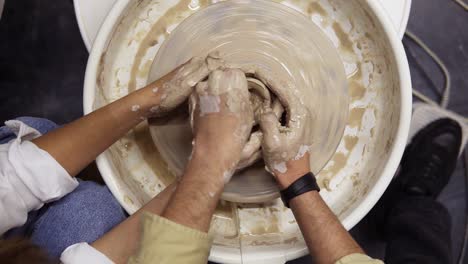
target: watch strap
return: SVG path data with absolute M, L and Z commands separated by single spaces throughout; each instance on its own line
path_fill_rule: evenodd
M 282 200 L 285 205 L 285 206 L 289 208 L 289 204 L 290 200 L 298 196 L 307 192 L 314 191 L 320 192 L 320 189 L 317 183 L 315 175 L 313 173 L 309 172 L 295 181 L 288 187 L 280 192 Z

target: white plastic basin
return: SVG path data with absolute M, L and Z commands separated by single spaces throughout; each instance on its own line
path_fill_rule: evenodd
M 411 83 L 408 64 L 402 45 L 383 9 L 375 0 L 337 0 L 297 1 L 282 2 L 302 12 L 326 33 L 337 48 L 347 73 L 350 99 L 349 118 L 341 141 L 335 154 L 318 176 L 322 196 L 347 229 L 351 228 L 365 216 L 384 192 L 396 171 L 406 143 L 411 113 Z M 206 5 L 207 1 L 194 1 L 144 0 L 140 1 L 120 0 L 116 4 L 101 27 L 89 58 L 85 79 L 84 96 L 84 110 L 88 113 L 125 95 L 131 90 L 140 88 L 146 84 L 150 67 L 158 49 L 171 30 L 187 16 Z M 266 203 L 250 205 L 226 202 L 221 203 L 215 214 L 210 231 L 215 238 L 209 260 L 225 263 L 281 263 L 307 254 L 307 249 L 291 211 L 285 208 L 278 199 Z M 133 213 L 171 182 L 174 178 L 152 141 L 147 124 L 143 123 L 117 142 L 97 159 L 98 168 L 113 194 L 129 213 Z

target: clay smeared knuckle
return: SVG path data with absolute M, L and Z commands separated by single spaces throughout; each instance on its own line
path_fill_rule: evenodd
M 209 79 L 210 81 L 210 85 L 215 85 L 213 84 L 218 83 L 223 79 L 224 75 L 224 71 L 222 70 L 216 69 L 210 73 Z M 214 83 L 211 83 L 212 82 Z
M 267 110 L 268 112 L 262 114 L 259 118 L 259 122 L 262 129 L 265 133 L 272 130 L 273 129 L 277 130 L 280 124 L 276 116 L 273 112 Z
M 222 53 L 218 51 L 214 51 L 209 54 L 208 55 L 205 60 L 207 67 L 210 71 L 212 71 L 216 69 L 220 69 L 224 68 L 225 64 L 226 64 L 224 60 L 222 59 L 223 55 Z
M 282 137 L 276 125 L 271 123 L 272 124 L 265 127 L 262 126 L 263 136 L 263 145 L 264 145 L 270 149 L 276 149 L 280 147 Z
M 208 87 L 208 83 L 206 82 L 201 82 L 196 85 L 195 92 L 200 95 L 202 94 L 206 94 L 207 92 Z
M 246 79 L 245 75 L 241 70 L 237 69 L 227 69 L 226 72 L 228 72 L 232 77 L 234 79 L 237 81 Z
M 260 147 L 263 139 L 263 133 L 260 131 L 254 131 L 250 136 L 249 140 L 244 147 L 242 153 L 243 156 L 246 157 L 251 155 L 257 151 Z

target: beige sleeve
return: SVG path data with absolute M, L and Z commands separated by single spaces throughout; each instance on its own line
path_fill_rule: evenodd
M 151 263 L 166 264 L 207 263 L 211 245 L 211 240 L 207 233 L 186 227 L 171 221 L 165 218 L 145 212 L 142 217 L 142 235 L 140 241 L 140 246 L 135 255 L 131 256 L 128 262 L 130 264 L 136 264 Z
M 384 263 L 380 260 L 373 259 L 366 255 L 362 254 L 352 254 L 342 258 L 334 264 L 382 264 Z

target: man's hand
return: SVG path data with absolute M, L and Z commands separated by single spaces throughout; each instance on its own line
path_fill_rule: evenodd
M 312 119 L 306 108 L 296 107 L 290 124 L 285 127 L 281 126 L 276 115 L 269 109 L 260 117 L 259 123 L 264 134 L 262 145 L 263 156 L 268 170 L 274 175 L 281 189 L 285 189 L 301 177 L 310 171 L 309 158 L 309 143 L 311 139 L 310 130 Z M 292 198 L 289 203 L 311 254 L 317 264 L 334 263 L 343 257 L 353 253 L 364 253 L 360 247 L 343 227 L 338 219 L 328 207 L 317 191 L 311 191 Z
M 281 126 L 277 117 L 271 109 L 267 109 L 265 113 L 261 115 L 259 122 L 263 133 L 262 151 L 267 170 L 275 176 L 281 189 L 285 189 L 292 183 L 310 171 L 309 156 L 309 149 L 311 138 L 310 130 L 312 119 L 308 110 L 304 107 L 298 108 L 295 115 L 288 127 Z
M 224 70 L 215 70 L 209 77 L 208 81 L 199 83 L 190 98 L 190 109 L 191 123 L 194 134 L 193 156 L 198 160 L 203 160 L 208 163 L 213 164 L 209 167 L 218 166 L 224 170 L 223 175 L 225 183 L 230 179 L 239 161 L 242 150 L 249 137 L 252 128 L 253 120 L 253 111 L 250 104 L 246 77 L 244 73 L 237 69 L 228 69 Z
M 222 192 L 225 184 L 230 178 L 239 161 L 241 152 L 250 134 L 253 122 L 253 111 L 250 104 L 246 77 L 242 71 L 233 69 L 216 70 L 210 74 L 208 81 L 199 83 L 190 97 L 190 110 L 191 122 L 194 133 L 194 143 L 192 156 L 186 168 L 181 180 L 177 191 L 164 212 L 163 216 L 177 223 L 205 232 L 209 229 L 211 219 Z

